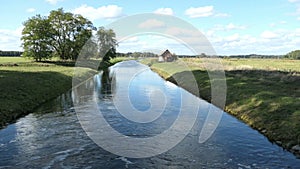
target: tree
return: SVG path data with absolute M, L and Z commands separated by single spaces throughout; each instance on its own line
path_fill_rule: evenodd
M 98 54 L 98 45 L 94 39 L 95 38 L 92 38 L 88 40 L 82 48 L 80 52 L 80 58 L 84 59 L 97 58 Z
M 69 12 L 64 12 L 62 8 L 51 11 L 48 18 L 51 25 L 52 31 L 52 42 L 51 44 L 55 50 L 55 53 L 63 60 L 69 59 L 76 60 L 81 49 L 86 42 L 92 35 L 92 30 L 97 30 L 90 21 L 80 15 L 75 15 Z
M 295 59 L 300 59 L 300 50 L 296 50 L 294 51 L 290 52 L 284 56 L 286 57 L 284 58 Z
M 116 36 L 113 30 L 111 29 L 106 30 L 104 27 L 100 27 L 98 30 L 96 35 L 97 37 L 99 48 L 99 56 L 103 58 L 102 61 L 107 62 L 112 58 L 115 58 L 116 56 L 116 47 L 117 45 Z
M 62 8 L 51 11 L 49 17 L 42 17 L 38 15 L 29 19 L 29 20 L 24 23 L 24 28 L 22 34 L 23 45 L 24 51 L 24 56 L 32 57 L 37 60 L 41 60 L 43 58 L 47 58 L 53 55 L 57 56 L 64 60 L 70 59 L 75 60 L 78 56 L 80 51 L 83 46 L 92 35 L 92 31 L 96 29 L 90 21 L 80 15 L 75 15 L 69 12 L 64 12 Z
M 51 53 L 52 49 L 51 45 L 51 41 L 50 24 L 47 18 L 38 15 L 31 18 L 24 23 L 24 28 L 22 32 L 22 36 L 21 40 L 23 40 L 22 47 L 23 45 L 24 51 L 23 56 L 26 57 L 31 57 L 35 59 L 37 61 L 41 61 L 42 59 L 46 59 L 50 57 L 51 57 Z

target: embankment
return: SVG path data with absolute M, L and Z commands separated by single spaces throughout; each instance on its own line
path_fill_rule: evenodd
M 236 117 L 263 134 L 271 141 L 289 150 L 297 155 L 300 155 L 300 88 L 300 77 L 299 72 L 289 72 L 252 69 L 254 70 L 225 70 L 227 87 L 227 94 L 225 111 Z M 177 63 L 157 63 L 151 62 L 151 69 L 167 80 L 180 85 L 180 86 L 193 93 L 188 86 L 189 79 L 185 79 L 185 71 L 176 71 Z M 207 101 L 211 101 L 211 83 L 207 71 L 202 69 L 198 69 L 192 66 L 191 65 L 191 70 L 194 75 L 197 82 L 200 93 L 194 95 L 198 95 Z M 174 73 L 172 75 L 168 74 L 170 67 Z M 184 64 L 192 65 L 188 62 Z
M 0 128 L 6 126 L 6 125 L 15 121 L 19 118 L 28 114 L 43 103 L 55 98 L 72 88 L 72 80 L 74 72 L 74 62 L 60 62 L 58 61 L 38 63 L 22 59 L 23 58 L 12 57 L 12 58 L 0 60 Z M 81 81 L 91 77 L 98 71 L 93 69 L 80 67 L 76 67 L 77 78 Z M 123 60 L 122 58 L 117 58 L 112 61 L 113 64 Z M 99 61 L 92 61 L 91 64 L 95 62 L 100 62 Z

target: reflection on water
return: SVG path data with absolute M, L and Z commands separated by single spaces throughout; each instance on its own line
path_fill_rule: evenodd
M 86 134 L 81 127 L 76 115 L 72 102 L 71 96 L 77 95 L 82 97 L 73 97 L 73 102 L 81 103 L 90 101 L 95 99 L 93 94 L 97 93 L 97 105 L 103 114 L 103 116 L 112 127 L 119 132 L 131 137 L 142 138 L 150 137 L 161 133 L 173 124 L 178 114 L 178 101 L 181 97 L 180 92 L 182 89 L 162 80 L 154 73 L 149 70 L 142 75 L 137 75 L 131 82 L 128 89 L 130 100 L 135 108 L 141 111 L 147 111 L 151 106 L 150 102 L 151 94 L 155 89 L 159 88 L 167 93 L 167 98 L 166 109 L 159 118 L 150 123 L 139 124 L 129 120 L 117 112 L 112 100 L 118 89 L 118 78 L 115 79 L 117 83 L 107 93 L 101 83 L 103 80 L 101 74 L 86 82 L 71 93 L 70 91 L 55 100 L 42 106 L 34 113 L 22 118 L 16 123 L 8 126 L 7 128 L 0 130 L 0 168 L 297 168 L 300 164 L 300 160 L 295 158 L 292 154 L 271 143 L 262 135 L 229 115 L 224 114 L 221 122 L 213 136 L 206 142 L 202 144 L 198 143 L 199 133 L 211 105 L 201 100 L 199 102 L 201 108 L 195 124 L 192 129 L 182 142 L 172 149 L 164 153 L 154 157 L 138 159 L 121 157 L 104 150 L 96 145 Z

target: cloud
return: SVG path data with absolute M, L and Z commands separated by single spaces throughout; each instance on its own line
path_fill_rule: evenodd
M 15 30 L 1 29 L 0 30 L 0 50 L 21 50 L 21 40 L 20 40 L 23 27 L 20 27 Z
M 265 39 L 273 39 L 278 37 L 278 34 L 274 33 L 275 32 L 269 31 L 268 30 L 263 32 L 262 32 L 260 36 Z
M 287 0 L 292 3 L 299 2 L 300 2 L 300 0 Z
M 36 11 L 36 9 L 34 8 L 28 8 L 26 11 L 26 12 L 31 13 Z
M 140 36 L 127 39 L 119 43 L 118 52 L 133 52 L 137 51 L 144 52 L 153 52 L 157 54 L 161 54 L 165 49 L 169 49 L 172 53 L 178 53 L 192 54 L 190 50 L 183 44 L 172 38 L 159 35 L 153 35 L 150 34 L 146 35 L 140 35 Z
M 117 18 L 123 16 L 122 9 L 123 8 L 116 5 L 113 5 L 101 6 L 97 8 L 96 8 L 85 4 L 81 6 L 71 11 L 76 14 L 80 14 L 92 21 L 99 19 L 112 19 Z
M 213 6 L 201 6 L 203 7 L 196 7 L 198 8 L 191 7 L 189 8 L 185 11 L 185 15 L 189 16 L 191 18 L 210 17 L 208 16 L 221 17 L 229 17 L 230 15 L 226 13 L 222 13 L 218 12 L 215 11 Z
M 240 40 L 240 35 L 236 33 L 232 35 L 226 37 L 225 39 L 227 42 L 238 41 Z
M 233 24 L 235 23 L 230 23 L 226 25 L 215 25 L 214 28 L 211 29 L 211 31 L 224 31 L 239 30 L 243 30 L 247 28 L 247 26 L 243 25 Z
M 205 6 L 201 7 L 194 8 L 194 7 L 189 8 L 185 11 L 185 15 L 186 15 L 192 18 L 205 17 L 212 16 L 213 14 L 214 7 L 212 6 Z
M 160 8 L 156 10 L 155 9 L 154 13 L 159 14 L 169 15 L 173 15 L 174 14 L 172 9 L 170 8 Z
M 228 26 L 227 24 L 225 28 L 228 30 L 232 30 L 241 29 L 245 29 L 246 27 L 247 26 L 240 25 L 236 25 L 232 23 L 229 23 Z
M 224 34 L 213 33 L 210 31 L 205 32 L 205 34 L 208 39 L 212 44 L 217 53 L 218 54 L 225 55 L 248 54 L 264 54 L 268 55 L 277 54 L 282 55 L 299 48 L 300 40 L 300 28 L 292 30 L 284 29 L 280 28 L 272 31 L 268 30 L 262 31 L 261 33 L 249 35 L 250 34 L 239 34 L 235 33 L 224 36 Z
M 64 0 L 47 0 L 45 1 L 52 5 L 56 5 L 58 3 L 56 2 L 62 1 Z
M 156 19 L 148 19 L 150 20 L 146 20 L 146 21 L 141 23 L 140 25 L 139 23 L 139 28 L 146 28 L 150 29 L 157 28 L 161 28 L 165 26 L 165 23 Z

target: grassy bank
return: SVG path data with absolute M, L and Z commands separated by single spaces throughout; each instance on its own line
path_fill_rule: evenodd
M 290 150 L 294 147 L 293 152 L 300 143 L 300 82 L 300 61 L 284 60 L 270 60 L 256 59 L 252 60 L 238 59 L 228 59 L 222 61 L 225 70 L 227 87 L 227 94 L 225 110 L 259 131 L 268 137 L 272 141 Z M 180 71 L 178 62 L 174 63 L 157 63 L 152 60 L 151 68 L 166 79 L 179 85 L 191 92 L 188 86 L 189 79 L 184 79 L 186 71 Z M 201 97 L 209 101 L 211 98 L 211 91 L 210 80 L 207 72 L 201 63 L 201 59 L 181 59 L 188 66 L 194 75 L 197 82 Z M 144 63 L 149 64 L 151 60 L 145 60 Z M 165 72 L 173 72 L 170 74 Z M 178 79 L 176 83 L 174 79 Z
M 27 59 L 18 57 L 0 57 L 0 127 L 2 127 L 31 112 L 41 104 L 58 96 L 70 89 L 72 86 L 72 79 L 74 71 L 74 62 L 61 62 L 57 61 L 37 63 Z M 79 71 L 79 79 L 85 79 L 90 77 L 97 72 L 96 70 L 80 67 L 75 71 Z M 113 63 L 124 60 L 122 59 L 118 58 L 113 60 Z M 90 61 L 94 63 L 99 63 L 99 61 Z

